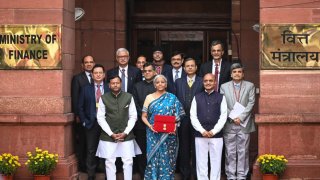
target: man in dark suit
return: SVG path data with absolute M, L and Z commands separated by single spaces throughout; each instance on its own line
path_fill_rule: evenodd
M 143 69 L 143 74 L 146 80 L 138 82 L 134 87 L 132 96 L 133 95 L 137 111 L 138 117 L 138 119 L 134 127 L 133 131 L 136 137 L 136 140 L 142 152 L 143 153 L 139 155 L 134 158 L 134 172 L 136 171 L 140 174 L 141 180 L 144 176 L 144 174 L 146 166 L 147 161 L 146 156 L 146 126 L 143 122 L 141 118 L 142 110 L 143 106 L 146 96 L 150 94 L 155 92 L 156 90 L 153 83 L 153 80 L 156 74 L 154 65 L 150 62 L 145 63 Z
M 95 64 L 93 57 L 89 55 L 87 55 L 83 57 L 81 66 L 84 71 L 74 76 L 73 76 L 71 88 L 72 106 L 72 112 L 74 113 L 75 121 L 74 120 L 75 124 L 74 126 L 75 130 L 75 143 L 74 143 L 76 155 L 78 160 L 78 167 L 80 171 L 85 172 L 86 170 L 86 143 L 84 133 L 84 129 L 80 122 L 78 110 L 78 101 L 81 87 L 90 84 L 91 79 L 91 73 L 92 69 Z
M 171 93 L 175 94 L 175 86 L 174 84 L 176 80 L 182 77 L 186 77 L 186 74 L 182 67 L 183 61 L 184 61 L 184 57 L 183 53 L 181 53 L 177 51 L 176 51 L 172 54 L 171 59 L 172 70 L 167 71 L 162 74 L 167 78 L 167 91 Z
M 182 179 L 185 180 L 190 179 L 192 173 L 196 178 L 196 174 L 195 152 L 193 127 L 191 126 L 190 117 L 190 109 L 192 100 L 195 95 L 203 90 L 203 85 L 201 77 L 196 76 L 197 67 L 196 62 L 193 58 L 187 58 L 184 63 L 184 70 L 187 75 L 175 81 L 176 95 L 179 100 L 182 104 L 186 113 L 186 116 L 184 116 L 179 129 L 179 167 L 178 167 L 182 175 Z M 191 169 L 190 162 L 190 157 L 192 157 L 192 167 Z
M 109 78 L 113 76 L 119 76 L 122 80 L 122 91 L 132 93 L 132 91 L 134 84 L 142 80 L 142 74 L 141 70 L 135 67 L 128 64 L 130 59 L 129 52 L 127 49 L 123 48 L 119 48 L 116 53 L 116 61 L 117 59 L 118 66 L 112 69 L 107 71 L 107 79 L 109 83 L 110 79 Z
M 166 64 L 165 60 L 162 58 L 164 57 L 163 54 L 163 49 L 161 47 L 157 46 L 153 48 L 153 63 L 155 66 L 157 74 L 164 74 L 166 72 L 171 70 L 173 68 L 170 65 Z
M 213 60 L 207 62 L 201 65 L 201 66 L 199 74 L 202 78 L 205 74 L 210 73 L 211 73 L 215 75 L 215 79 L 216 83 L 215 87 L 215 91 L 220 92 L 220 88 L 223 83 L 230 81 L 230 69 L 231 63 L 226 60 L 223 60 L 222 57 L 224 53 L 224 46 L 222 42 L 218 40 L 216 40 L 211 43 L 211 53 Z
M 104 82 L 105 74 L 105 70 L 103 66 L 97 63 L 92 69 L 92 73 L 93 83 L 87 85 L 82 87 L 80 92 L 79 99 L 78 110 L 79 108 L 79 115 L 82 126 L 85 127 L 85 134 L 87 145 L 86 151 L 87 157 L 86 169 L 88 174 L 88 180 L 92 180 L 95 179 L 95 169 L 97 165 L 98 161 L 96 156 L 95 156 L 97 149 L 99 138 L 101 132 L 101 128 L 97 122 L 97 111 L 99 99 L 101 95 L 108 91 L 107 85 Z

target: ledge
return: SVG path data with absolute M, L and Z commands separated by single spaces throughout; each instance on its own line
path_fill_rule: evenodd
M 320 124 L 320 114 L 316 113 L 318 114 L 255 114 L 255 122 L 258 124 L 288 124 L 293 123 L 295 124 L 300 123 L 304 124 L 305 123 L 309 123 Z
M 30 124 L 57 124 L 55 125 L 62 124 L 68 124 L 72 122 L 73 120 L 73 113 L 69 113 L 65 114 L 58 114 L 38 115 L 25 115 L 5 114 L 1 114 L 0 117 L 0 124 L 17 124 L 21 125 Z

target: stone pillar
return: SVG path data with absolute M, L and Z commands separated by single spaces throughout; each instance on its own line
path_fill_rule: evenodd
M 72 125 L 73 115 L 71 112 L 71 106 L 70 89 L 73 67 L 74 69 L 75 45 L 74 0 L 58 0 L 50 1 L 28 0 L 18 0 L 10 1 L 0 0 L 0 24 L 61 24 L 62 34 L 62 70 L 0 70 L 0 132 L 0 153 L 8 152 L 19 156 L 22 166 L 15 175 L 15 179 L 30 179 L 31 175 L 24 164 L 26 160 L 26 152 L 34 150 L 37 147 L 46 149 L 50 152 L 59 154 L 59 162 L 57 168 L 52 174 L 54 179 L 72 179 L 77 177 L 77 170 L 76 161 L 73 148 Z
M 260 70 L 260 91 L 259 114 L 255 117 L 259 127 L 259 154 L 271 153 L 278 154 L 282 154 L 289 160 L 287 169 L 281 177 L 285 179 L 292 178 L 304 179 L 305 178 L 319 178 L 320 176 L 320 117 L 320 74 L 319 70 Z M 283 23 L 294 24 L 319 23 L 320 10 L 316 8 L 320 6 L 320 2 L 313 2 L 309 0 L 289 1 L 276 1 L 260 0 L 260 24 Z M 254 169 L 253 179 L 262 179 L 258 166 L 255 164 Z

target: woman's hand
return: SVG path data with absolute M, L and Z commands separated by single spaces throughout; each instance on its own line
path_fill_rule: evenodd
M 151 128 L 149 129 L 155 133 L 159 133 L 158 132 L 154 130 L 153 126 L 151 124 L 147 127 Z

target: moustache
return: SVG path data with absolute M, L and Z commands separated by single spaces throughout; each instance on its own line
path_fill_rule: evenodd
M 174 65 L 179 65 L 179 63 L 177 62 L 175 62 Z

